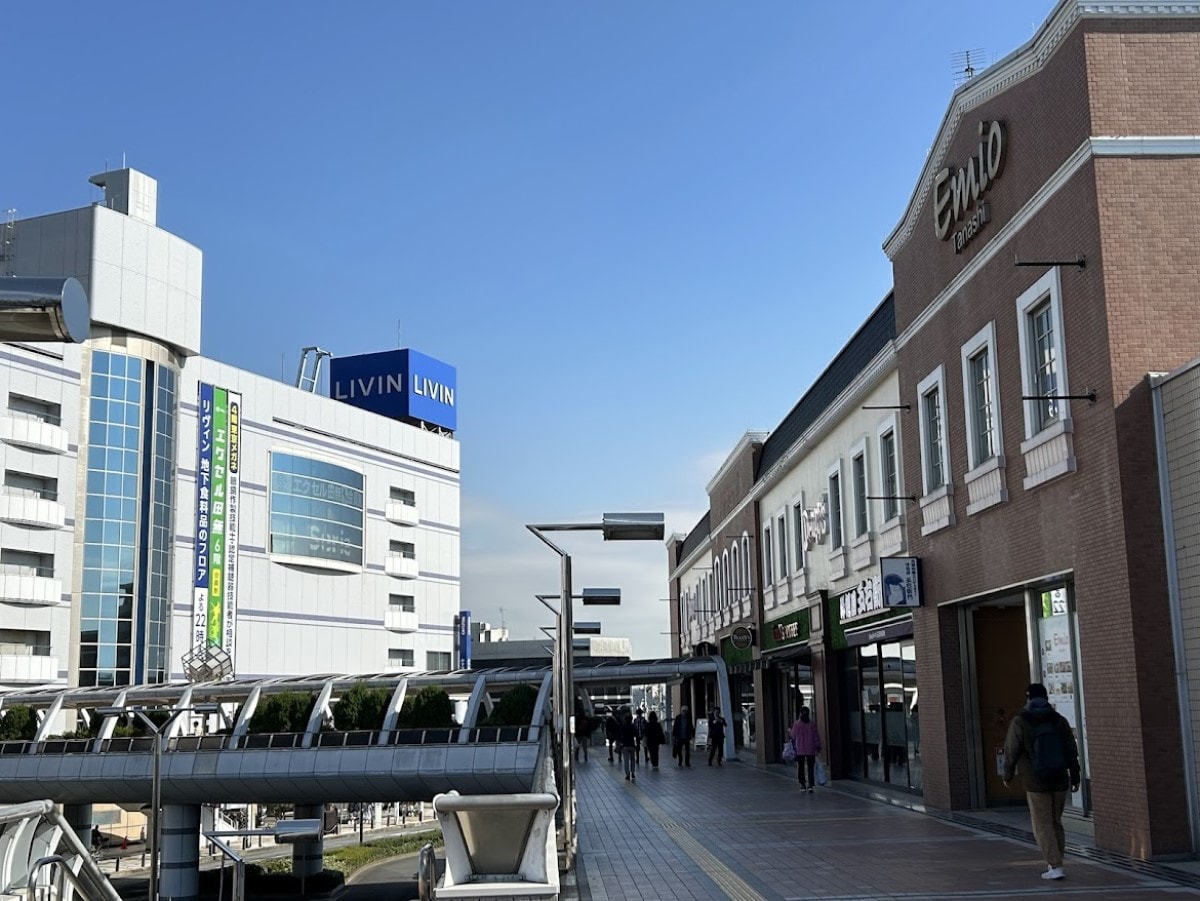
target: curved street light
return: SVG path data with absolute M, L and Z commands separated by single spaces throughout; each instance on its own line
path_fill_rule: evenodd
M 605 540 L 663 540 L 665 533 L 663 513 L 605 513 L 600 522 L 578 523 L 527 524 L 526 528 L 560 556 L 560 586 L 561 592 L 560 635 L 564 637 L 573 635 L 571 567 L 571 556 L 543 533 L 565 531 L 601 531 Z M 575 805 L 573 755 L 569 752 L 572 733 L 571 723 L 574 711 L 573 668 L 573 653 L 560 653 L 562 684 L 561 693 L 560 737 L 564 751 L 562 755 L 562 777 L 560 791 L 563 803 L 563 829 L 566 869 L 572 869 L 575 856 Z M 592 603 L 602 603 L 599 593 L 593 596 Z M 584 604 L 588 603 L 586 590 Z M 560 648 L 566 643 L 560 640 Z

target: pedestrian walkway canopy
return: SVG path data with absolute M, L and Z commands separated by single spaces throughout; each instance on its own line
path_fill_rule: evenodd
M 33 740 L 0 743 L 0 802 L 13 803 L 49 797 L 60 803 L 145 803 L 151 796 L 154 736 L 114 738 L 122 710 L 220 708 L 234 717 L 231 726 L 215 734 L 203 734 L 210 716 L 178 716 L 164 729 L 161 771 L 164 801 L 181 804 L 263 802 L 321 803 L 330 801 L 423 800 L 452 789 L 475 794 L 531 791 L 551 713 L 551 674 L 549 665 L 434 673 L 327 674 L 129 687 L 44 688 L 0 693 L 0 716 L 21 704 L 35 709 L 39 723 Z M 575 670 L 575 684 L 651 684 L 698 676 L 716 676 L 723 704 L 729 704 L 724 662 L 715 657 L 600 664 Z M 433 685 L 467 701 L 461 725 L 440 729 L 399 729 L 399 715 L 408 693 Z M 315 699 L 303 732 L 250 734 L 249 723 L 262 698 L 281 692 L 308 693 Z M 355 684 L 390 692 L 386 714 L 376 730 L 339 731 L 334 710 L 337 700 Z M 498 727 L 480 726 L 501 694 L 521 683 L 538 687 L 535 709 L 528 725 Z M 55 738 L 50 735 L 63 711 L 75 711 L 95 737 Z

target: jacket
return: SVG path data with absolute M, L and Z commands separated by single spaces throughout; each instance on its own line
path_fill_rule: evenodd
M 806 723 L 798 719 L 793 724 L 790 733 L 797 755 L 805 757 L 818 755 L 822 749 L 822 745 L 817 725 L 814 719 Z
M 647 745 L 651 747 L 656 747 L 665 743 L 665 735 L 661 723 L 657 721 L 647 723 L 645 738 Z
M 1021 712 L 1011 720 L 1005 744 L 1004 782 L 1010 782 L 1019 769 L 1025 792 L 1047 792 L 1064 791 L 1080 783 L 1080 768 L 1077 743 L 1070 725 L 1062 715 L 1056 712 L 1045 698 L 1031 698 Z M 1034 740 L 1034 726 L 1048 719 L 1055 721 L 1062 735 L 1067 759 L 1067 767 L 1057 777 L 1040 780 L 1033 770 L 1032 759 Z
M 618 736 L 621 746 L 625 748 L 632 748 L 636 747 L 636 732 L 632 719 L 619 723 L 618 730 Z
M 674 743 L 684 743 L 690 741 L 694 736 L 694 726 L 690 717 L 682 714 L 677 715 L 674 721 L 672 731 L 672 739 Z

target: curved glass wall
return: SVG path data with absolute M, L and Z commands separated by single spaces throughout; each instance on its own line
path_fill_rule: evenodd
M 363 476 L 361 472 L 320 460 L 275 450 L 271 455 L 270 529 L 270 553 L 331 561 L 361 567 L 363 559 Z
M 176 378 L 174 371 L 134 357 L 98 350 L 91 354 L 86 490 L 83 530 L 83 563 L 80 619 L 79 684 L 109 686 L 165 681 L 168 598 L 169 594 Z

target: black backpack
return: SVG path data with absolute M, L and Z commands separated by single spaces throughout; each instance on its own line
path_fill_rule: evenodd
M 1032 751 L 1030 755 L 1030 761 L 1035 778 L 1040 782 L 1049 783 L 1063 777 L 1069 766 L 1066 742 L 1059 719 L 1056 715 L 1035 719 L 1027 718 L 1032 728 Z

